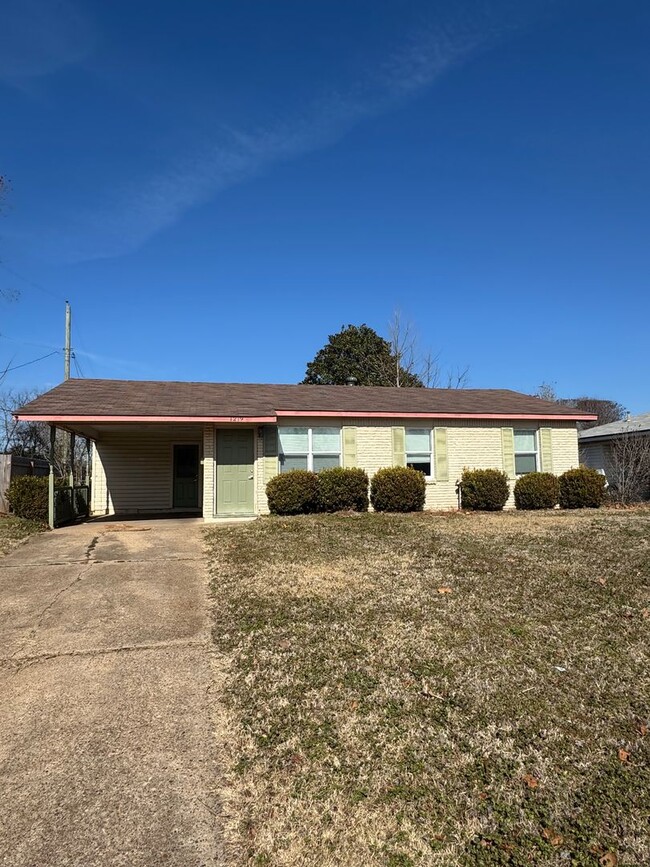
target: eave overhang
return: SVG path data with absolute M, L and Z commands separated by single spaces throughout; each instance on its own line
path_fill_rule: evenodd
M 555 421 L 594 421 L 596 416 L 589 414 L 548 414 L 494 413 L 392 412 L 319 411 L 309 410 L 278 410 L 274 415 L 243 416 L 190 416 L 86 415 L 60 414 L 56 415 L 15 413 L 14 418 L 18 421 L 28 421 L 45 422 L 56 425 L 118 423 L 186 423 L 233 424 L 237 423 L 266 424 L 274 424 L 283 418 L 359 418 L 398 419 L 498 420 Z

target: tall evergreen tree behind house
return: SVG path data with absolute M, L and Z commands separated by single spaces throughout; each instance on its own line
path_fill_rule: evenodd
M 369 386 L 386 386 L 423 387 L 424 383 L 419 376 L 403 367 L 391 350 L 391 344 L 369 327 L 363 324 L 359 326 L 348 325 L 339 332 L 329 336 L 328 342 L 317 353 L 312 361 L 307 364 L 306 374 L 302 384 L 345 385 L 351 376 L 356 379 L 358 385 Z

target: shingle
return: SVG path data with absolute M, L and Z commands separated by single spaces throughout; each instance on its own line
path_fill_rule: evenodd
M 605 438 L 615 436 L 626 433 L 638 433 L 650 431 L 650 413 L 644 413 L 621 420 L 593 427 L 579 432 L 579 437 L 581 441 L 586 441 L 592 439 Z
M 572 418 L 592 418 L 568 407 L 509 390 L 479 389 L 434 389 L 345 386 L 290 385 L 79 379 L 70 379 L 32 401 L 18 411 L 19 416 L 84 416 L 99 419 L 108 416 L 191 417 L 195 418 L 275 416 L 278 412 L 312 413 L 327 412 L 356 413 L 361 416 L 368 413 L 384 413 L 392 415 L 424 413 L 434 416 L 438 413 L 489 415 L 548 415 Z

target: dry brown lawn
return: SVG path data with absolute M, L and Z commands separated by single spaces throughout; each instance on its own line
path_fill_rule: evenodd
M 46 528 L 40 523 L 11 516 L 0 516 L 0 557 L 7 554 L 14 548 L 23 542 L 26 538 L 34 533 L 43 531 Z
M 650 732 L 650 510 L 622 511 L 430 515 L 346 515 L 262 520 L 249 524 L 206 531 L 214 599 L 214 635 L 222 713 L 217 732 L 226 772 L 223 795 L 230 865 L 417 867 L 428 865 L 650 865 Z

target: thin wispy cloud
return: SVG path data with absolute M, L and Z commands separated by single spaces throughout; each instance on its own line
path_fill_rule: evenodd
M 387 112 L 431 87 L 452 68 L 466 61 L 479 50 L 484 50 L 518 24 L 517 16 L 512 21 L 494 20 L 484 7 L 483 12 L 426 28 L 388 57 L 371 72 L 348 87 L 320 95 L 300 113 L 261 128 L 252 127 L 247 130 L 223 129 L 216 139 L 179 158 L 158 173 L 138 180 L 105 200 L 95 212 L 78 215 L 78 232 L 66 226 L 68 243 L 63 245 L 56 241 L 57 249 L 69 262 L 116 257 L 136 250 L 154 236 L 178 222 L 188 211 L 211 201 L 222 191 L 260 175 L 276 164 L 288 161 L 334 144 L 362 122 Z M 97 231 L 90 236 L 85 227 L 94 222 Z M 70 236 L 77 241 L 72 249 L 69 243 Z
M 22 88 L 32 79 L 50 74 L 68 65 L 80 62 L 89 54 L 94 43 L 94 34 L 91 22 L 70 0 L 3 0 L 0 33 L 0 81 Z
M 131 359 L 104 355 L 75 348 L 73 353 L 82 361 L 85 359 L 89 360 L 92 364 L 110 370 L 119 370 L 126 373 L 130 372 L 149 375 L 159 372 L 159 367 L 140 363 Z M 90 372 L 86 371 L 87 375 L 93 374 L 94 370 Z
M 86 360 L 100 368 L 104 368 L 111 371 L 116 369 L 126 373 L 153 375 L 157 369 L 150 365 L 145 364 L 127 358 L 111 356 L 87 351 L 74 346 L 73 351 L 75 356 L 82 362 Z M 0 341 L 8 341 L 14 344 L 59 352 L 63 355 L 63 347 L 50 343 L 35 342 L 19 337 L 11 337 L 0 333 Z M 86 371 L 87 375 L 96 372 L 92 371 Z

